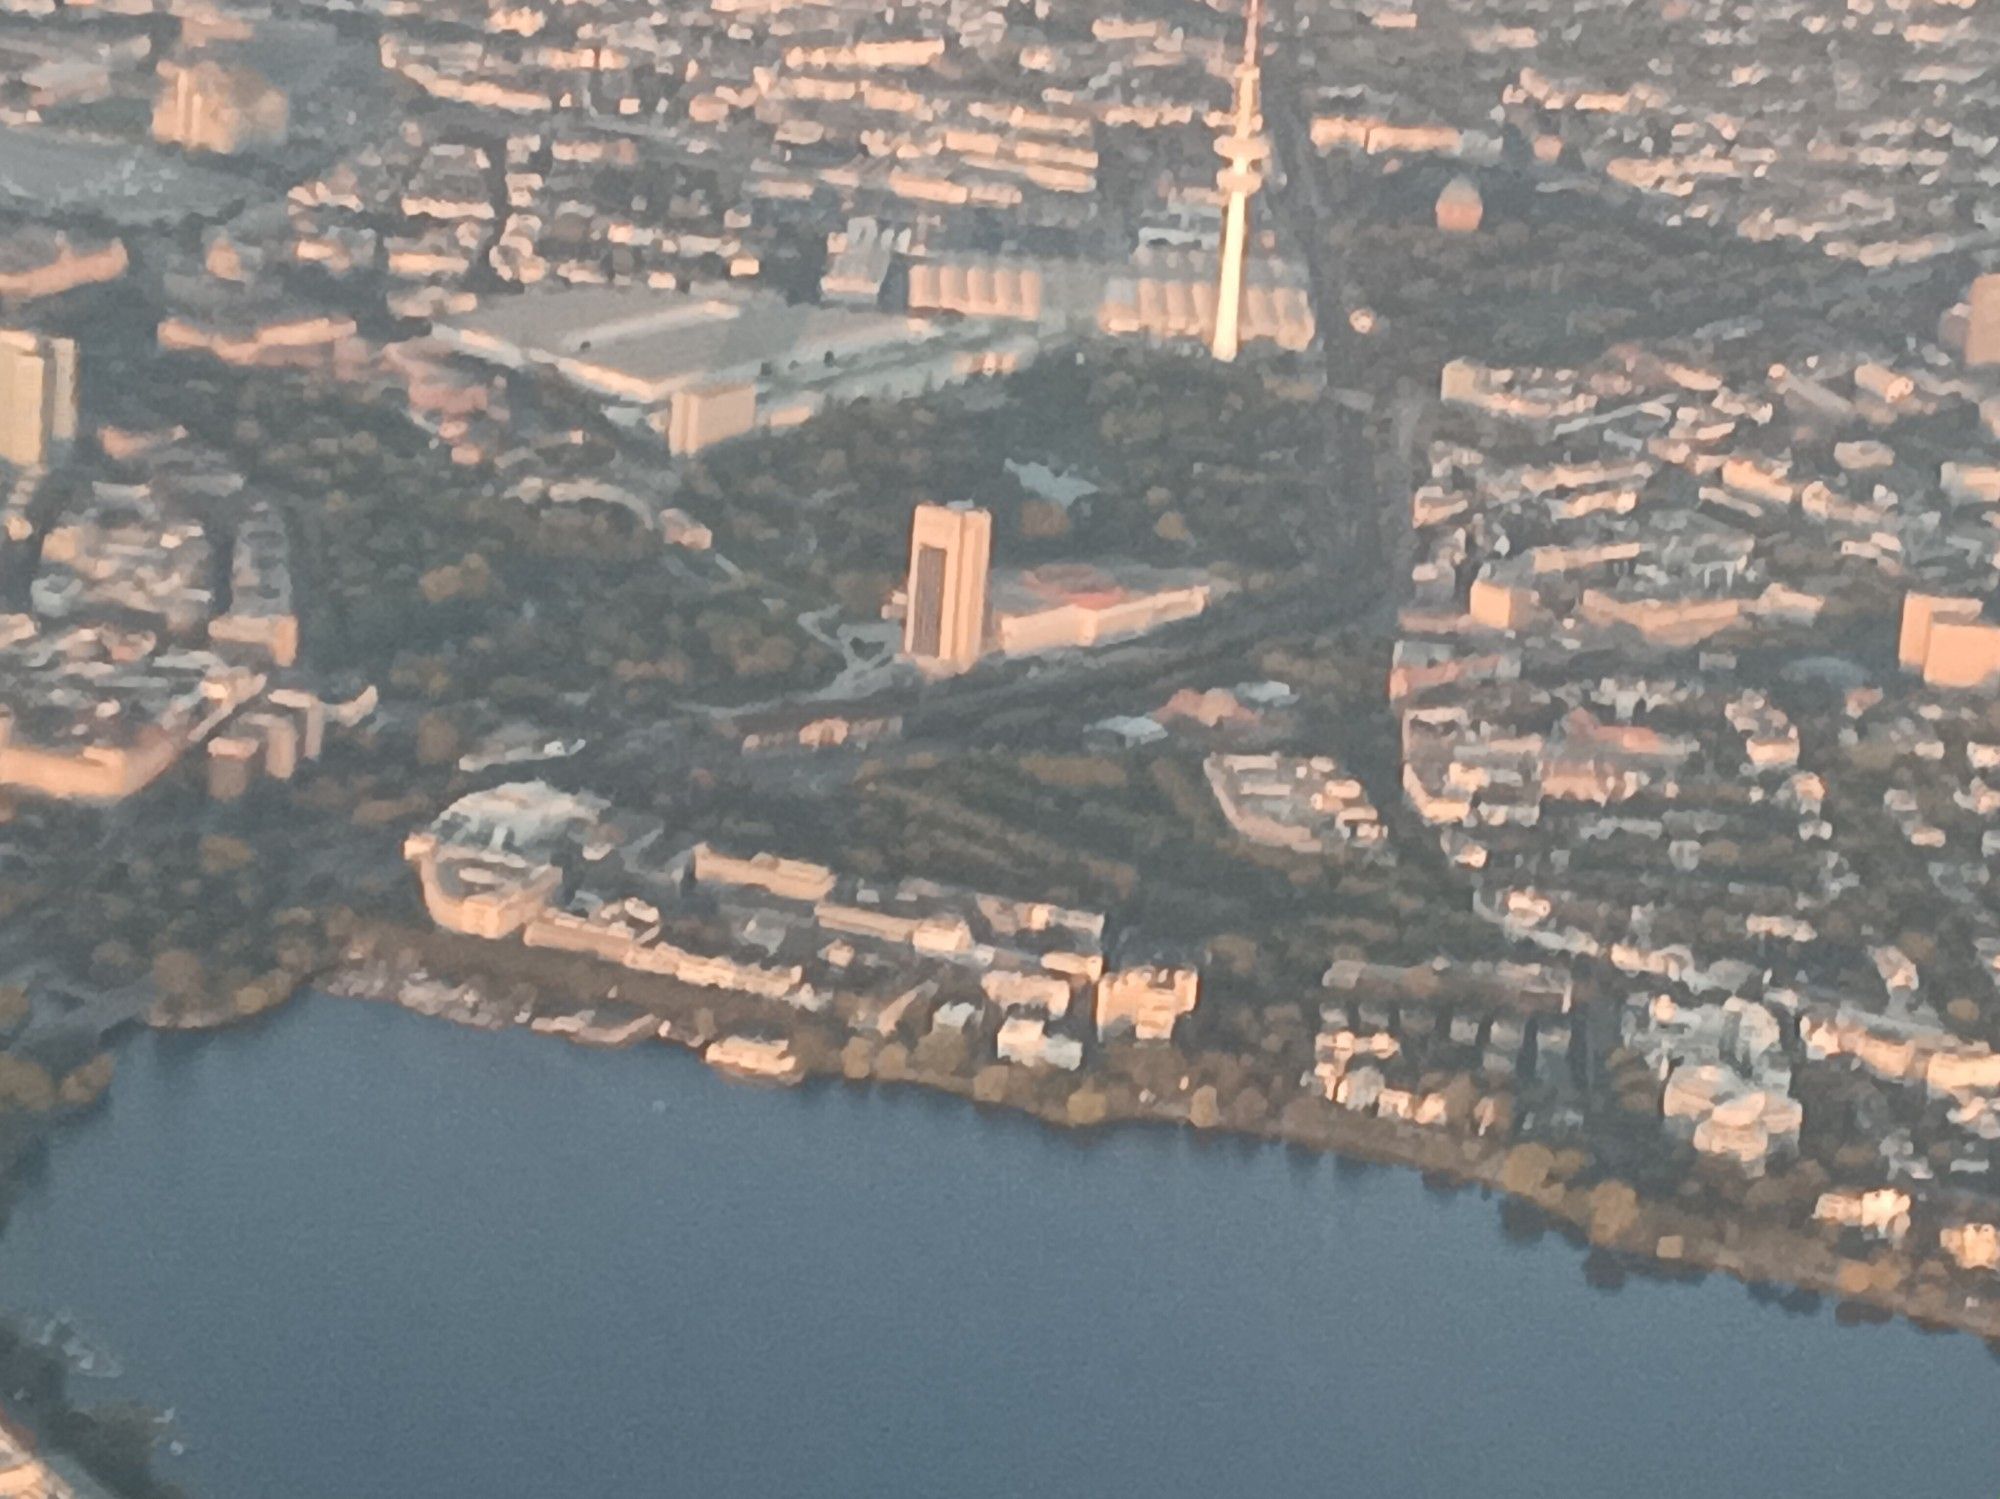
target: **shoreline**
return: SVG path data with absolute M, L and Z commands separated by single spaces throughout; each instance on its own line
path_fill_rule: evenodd
M 1507 1181 L 1507 1159 L 1519 1145 L 1333 1109 L 1313 1110 L 1310 1124 L 1288 1109 L 1252 1126 L 1220 1119 L 1197 1123 L 1189 1098 L 1137 1098 L 1114 1108 L 1111 1089 L 1096 1089 L 1096 1109 L 1027 1101 L 986 1083 L 996 1071 L 1026 1071 L 1003 1063 L 986 1066 L 972 1077 L 916 1067 L 898 1043 L 856 1035 L 836 1055 L 802 1054 L 789 1084 L 818 1078 L 856 1085 L 915 1088 L 1030 1117 L 1045 1126 L 1080 1135 L 1114 1126 L 1187 1128 L 1256 1145 L 1277 1145 L 1369 1166 L 1407 1169 L 1457 1190 L 1479 1188 L 1505 1214 L 1511 1203 L 1530 1210 L 1534 1227 L 1558 1233 L 1589 1255 L 1610 1255 L 1613 1271 L 1673 1280 L 1715 1272 L 1739 1280 L 1762 1301 L 1776 1291 L 1826 1298 L 1840 1321 L 1878 1321 L 1899 1316 L 1928 1331 L 1962 1331 L 1987 1342 L 2000 1357 L 2000 1283 L 1988 1299 L 1944 1278 L 1908 1273 L 1906 1258 L 1887 1248 L 1870 1260 L 1846 1257 L 1819 1235 L 1781 1224 L 1714 1219 L 1655 1199 L 1638 1199 L 1645 1210 L 1608 1223 L 1598 1191 L 1551 1179 L 1522 1191 Z M 517 977 L 503 998 L 488 975 L 464 972 L 446 979 L 421 963 L 372 951 L 353 953 L 307 987 L 333 998 L 395 1004 L 413 1013 L 483 1030 L 526 1029 L 599 1049 L 662 1043 L 701 1054 L 722 1033 L 712 1011 L 718 999 L 711 991 L 685 990 L 681 1000 L 698 1018 L 660 1016 L 655 1026 L 629 1026 L 614 1040 L 587 1021 L 533 1024 L 545 996 Z M 769 1086 L 769 1081 L 710 1064 L 731 1082 Z M 1093 1075 L 1076 1073 L 1077 1094 L 1092 1093 Z M 886 1068 L 878 1066 L 892 1048 L 905 1053 Z M 861 1065 L 855 1041 L 867 1043 L 867 1064 Z M 763 1011 L 761 1030 L 780 1030 Z M 398 942 L 419 935 L 396 928 Z

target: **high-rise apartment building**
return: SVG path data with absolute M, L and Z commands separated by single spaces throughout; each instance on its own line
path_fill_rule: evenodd
M 76 349 L 73 341 L 16 330 L 0 330 L 0 460 L 25 468 L 46 466 L 57 452 L 75 439 L 77 421 Z
M 991 543 L 991 514 L 983 509 L 926 504 L 918 506 L 913 519 L 903 653 L 928 669 L 946 672 L 966 671 L 980 659 L 985 647 Z

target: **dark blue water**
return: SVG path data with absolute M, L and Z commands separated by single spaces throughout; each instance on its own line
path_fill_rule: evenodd
M 0 1243 L 0 1305 L 70 1313 L 128 1366 L 120 1390 L 175 1408 L 190 1452 L 167 1469 L 205 1499 L 620 1499 L 624 1496 L 1398 1496 L 1992 1496 L 2000 1486 L 2000 1367 L 1975 1340 L 1781 1314 L 1727 1281 L 1590 1290 L 1569 1247 L 1508 1245 L 1490 1202 L 1430 1194 L 1407 1172 L 1340 1173 L 1331 1163 L 1152 1130 L 1087 1143 L 942 1099 L 828 1088 L 784 1095 L 731 1086 L 677 1052 L 593 1053 L 527 1034 L 482 1035 L 381 1007 L 315 999 L 256 1029 L 202 1040 L 144 1037 L 127 1047 L 109 1108 L 65 1137 Z

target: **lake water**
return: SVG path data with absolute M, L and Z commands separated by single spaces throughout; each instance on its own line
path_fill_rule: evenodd
M 1086 1142 L 944 1099 L 828 1086 L 785 1095 L 730 1085 L 677 1051 L 590 1052 L 521 1032 L 490 1036 L 360 1003 L 313 999 L 254 1029 L 206 1038 L 140 1037 L 127 1046 L 109 1107 L 63 1137 L 0 1242 L 0 1306 L 69 1314 L 127 1366 L 116 1390 L 175 1408 L 188 1454 L 163 1466 L 201 1499 L 613 1499 L 617 1496 L 1563 1496 L 1978 1496 L 2000 1492 L 2000 1365 L 1973 1339 L 1781 1313 L 1727 1280 L 1591 1290 L 1571 1247 L 1508 1243 L 1490 1201 L 1430 1193 L 1408 1172 L 1342 1172 L 1330 1162 L 1167 1131 L 1126 1131 Z

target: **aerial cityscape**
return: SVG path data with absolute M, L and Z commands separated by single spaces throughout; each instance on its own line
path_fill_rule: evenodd
M 1705 1493 L 1990 1495 L 2000 1455 L 2000 555 L 2000 2 L 1929 0 L 0 0 L 0 1494 L 32 1499 L 687 1494 L 1324 1493 Z M 1536 1368 L 1537 1410 L 1404 1411 L 1439 1359 Z M 1261 1466 L 1233 1468 L 1215 1446 L 1277 1382 L 1319 1400 L 1341 1414 L 1260 1417 Z M 1143 1365 L 1109 1436 L 1054 1431 L 1055 1407 Z M 1641 1419 L 1663 1430 L 1591 1468 L 1576 1428 Z M 1203 1413 L 1161 1422 L 1200 1348 Z M 796 1255 L 846 1261 L 793 1299 Z M 1601 1367 L 1654 1373 L 1612 1406 Z M 1202 1320 L 1222 1281 L 1239 1345 Z M 1369 1302 L 1427 1308 L 1368 1333 Z

